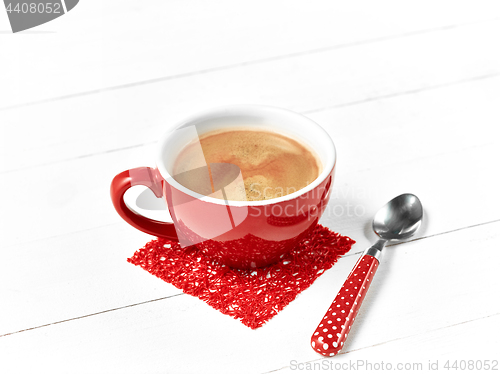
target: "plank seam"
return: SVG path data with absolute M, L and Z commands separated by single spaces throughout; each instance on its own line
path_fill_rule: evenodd
M 448 234 L 476 227 L 495 223 L 500 222 L 500 219 L 495 219 L 497 220 L 493 220 L 484 222 L 463 227 L 446 231 L 439 233 L 431 234 L 433 235 L 424 236 L 401 242 L 392 244 L 387 244 L 386 247 L 398 246 L 403 244 L 420 240 Z M 360 255 L 365 250 L 361 251 L 346 254 L 346 255 L 341 256 L 341 258 L 348 257 L 356 255 Z
M 178 296 L 185 295 L 184 293 L 177 294 L 161 298 L 146 301 L 124 306 L 110 309 L 99 312 L 93 313 L 87 315 L 76 317 L 71 318 L 59 321 L 37 326 L 16 331 L 0 335 L 0 338 L 3 337 L 15 334 L 33 330 L 54 325 L 64 323 L 62 322 L 67 322 L 81 319 L 98 315 L 115 311 L 132 307 L 146 304 L 158 301 L 164 300 Z

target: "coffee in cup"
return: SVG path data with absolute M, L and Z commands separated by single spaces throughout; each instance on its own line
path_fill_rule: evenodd
M 235 165 L 240 169 L 245 192 L 244 194 L 231 194 L 239 200 L 254 201 L 271 199 L 281 197 L 297 191 L 305 187 L 317 178 L 321 172 L 321 163 L 315 152 L 306 145 L 281 133 L 260 128 L 242 127 L 236 128 L 210 131 L 201 135 L 184 147 L 176 158 L 173 169 L 175 180 L 186 187 L 199 193 L 212 192 L 202 173 L 188 173 L 196 168 L 199 157 L 200 147 L 211 174 L 210 165 L 223 163 Z

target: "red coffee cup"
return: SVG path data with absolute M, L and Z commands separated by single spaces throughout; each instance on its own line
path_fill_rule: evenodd
M 111 185 L 111 196 L 115 209 L 124 220 L 139 230 L 155 236 L 179 242 L 182 247 L 196 245 L 202 253 L 220 264 L 242 269 L 266 266 L 279 260 L 314 229 L 328 202 L 335 172 L 336 158 L 335 146 L 327 133 L 317 124 L 306 117 L 290 111 L 271 107 L 251 105 L 240 105 L 215 109 L 199 114 L 179 123 L 159 141 L 155 168 L 143 167 L 127 170 L 115 176 Z M 225 130 L 241 126 L 277 132 L 296 140 L 315 151 L 321 164 L 321 173 L 312 183 L 293 193 L 277 198 L 255 201 L 233 201 L 195 192 L 178 183 L 173 177 L 173 166 L 178 153 L 198 134 L 221 129 Z M 164 199 L 173 222 L 166 222 L 145 217 L 127 205 L 124 199 L 125 192 L 134 185 L 143 185 L 152 190 L 156 197 Z

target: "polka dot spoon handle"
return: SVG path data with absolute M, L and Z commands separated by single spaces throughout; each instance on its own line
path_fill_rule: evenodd
M 311 345 L 314 350 L 325 356 L 333 356 L 341 350 L 360 307 L 377 269 L 379 262 L 376 258 L 368 254 L 363 254 L 358 261 L 349 275 L 338 294 L 318 326 L 311 338 Z

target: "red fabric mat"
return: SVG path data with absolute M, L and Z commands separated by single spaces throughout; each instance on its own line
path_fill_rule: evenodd
M 302 241 L 286 256 L 279 262 L 268 267 L 251 270 L 242 270 L 229 268 L 211 261 L 198 251 L 196 247 L 181 248 L 179 244 L 166 239 L 156 239 L 149 242 L 127 261 L 141 267 L 150 273 L 180 289 L 184 292 L 197 297 L 221 312 L 241 321 L 245 325 L 253 329 L 260 327 L 296 298 L 299 293 L 306 289 L 326 270 L 333 266 L 339 257 L 348 252 L 355 241 L 348 237 L 339 235 L 318 224 L 310 236 Z

